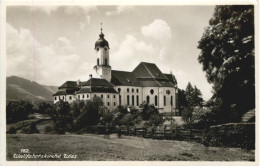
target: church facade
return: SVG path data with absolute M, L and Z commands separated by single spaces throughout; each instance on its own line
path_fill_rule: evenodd
M 109 43 L 105 39 L 101 28 L 101 32 L 98 39 L 95 44 L 95 49 L 97 57 L 97 60 L 93 70 L 93 75 L 91 74 L 88 81 L 84 82 L 76 81 L 67 81 L 57 89 L 60 89 L 53 95 L 54 103 L 58 102 L 60 100 L 66 101 L 70 103 L 79 100 L 85 100 L 83 101 L 91 100 L 95 97 L 100 97 L 107 108 L 113 110 L 119 105 L 139 108 L 141 103 L 146 102 L 153 105 L 158 108 L 160 113 L 176 112 L 177 108 L 177 92 L 178 94 L 177 82 L 174 76 L 175 75 L 162 73 L 156 65 L 152 63 L 142 62 L 132 71 L 122 71 L 112 70 L 110 65 L 109 50 Z

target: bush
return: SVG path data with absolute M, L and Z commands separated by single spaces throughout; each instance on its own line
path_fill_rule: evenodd
M 236 147 L 248 149 L 255 149 L 255 123 L 228 123 L 230 124 L 226 124 L 214 126 L 210 127 L 210 129 L 205 131 L 203 135 L 203 144 L 207 146 L 215 146 L 232 147 Z
M 36 126 L 36 123 L 34 122 L 32 122 L 29 126 L 25 127 L 21 130 L 21 133 L 26 134 L 40 133 L 39 132 L 39 131 Z
M 47 134 L 52 132 L 52 130 L 51 126 L 47 126 L 44 128 L 44 132 Z
M 7 132 L 7 134 L 16 134 L 17 131 L 16 130 L 14 127 L 11 127 Z

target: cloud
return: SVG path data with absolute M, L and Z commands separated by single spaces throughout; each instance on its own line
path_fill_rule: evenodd
M 142 61 L 153 62 L 157 55 L 159 51 L 158 48 L 153 47 L 153 46 L 135 38 L 134 36 L 130 35 L 126 35 L 123 41 L 119 44 L 118 48 L 115 52 L 111 52 L 111 58 L 113 58 L 113 61 L 111 61 L 111 66 L 115 66 L 119 67 L 117 69 L 130 71 L 131 70 L 135 67 Z
M 98 10 L 97 9 L 97 7 L 95 6 L 65 6 L 64 9 L 65 13 L 71 15 L 80 15 L 82 14 L 87 16 L 90 12 Z
M 117 6 L 115 10 L 109 11 L 108 10 L 105 14 L 108 16 L 111 16 L 118 15 L 127 11 L 135 9 L 132 7 L 134 6 Z
M 49 15 L 53 12 L 57 10 L 59 7 L 60 6 L 33 6 L 29 8 L 31 9 L 30 10 L 34 11 L 38 11 L 36 10 L 44 12 Z
M 171 29 L 169 25 L 168 25 L 166 21 L 159 19 L 157 19 L 153 21 L 153 22 L 146 26 L 143 26 L 141 29 L 142 34 L 147 37 L 151 37 L 155 39 L 160 41 L 160 42 L 164 44 L 170 40 L 171 40 L 172 36 Z
M 27 79 L 36 81 L 43 84 L 50 85 L 59 85 L 68 80 L 76 80 L 80 78 L 84 80 L 88 78 L 88 74 L 85 73 L 92 69 L 93 65 L 88 63 L 87 56 L 81 56 L 75 53 L 75 47 L 71 44 L 70 40 L 64 37 L 59 37 L 53 44 L 47 45 L 41 45 L 38 41 L 34 39 L 33 35 L 28 29 L 23 29 L 17 30 L 7 23 L 7 76 L 13 75 L 20 76 Z

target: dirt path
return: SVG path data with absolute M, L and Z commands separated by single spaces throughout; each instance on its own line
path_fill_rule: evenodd
M 248 151 L 235 148 L 217 148 L 211 147 L 207 148 L 200 144 L 183 141 L 163 140 L 159 140 L 145 139 L 136 137 L 124 136 L 119 140 L 115 135 L 111 135 L 109 139 L 105 139 L 103 135 L 57 135 L 37 134 L 29 135 L 17 134 L 15 135 L 7 135 L 7 159 L 12 160 L 13 153 L 19 153 L 21 148 L 25 148 L 30 150 L 30 153 L 39 154 L 58 154 L 62 155 L 67 154 L 72 154 L 77 155 L 77 159 L 68 159 L 71 160 L 164 160 L 175 161 L 179 160 L 184 161 L 193 161 L 197 160 L 206 161 L 250 161 L 254 160 L 254 151 Z M 69 160 L 67 159 L 61 158 L 60 160 Z

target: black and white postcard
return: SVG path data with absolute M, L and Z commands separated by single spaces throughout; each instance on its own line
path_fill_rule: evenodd
M 134 164 L 151 165 L 258 165 L 258 80 L 258 4 L 253 1 L 228 2 L 158 1 L 142 1 L 138 2 L 122 1 L 113 2 L 91 1 L 87 2 L 31 1 L 2 1 L 1 8 L 1 145 L 1 165 L 73 165 L 130 165 Z

